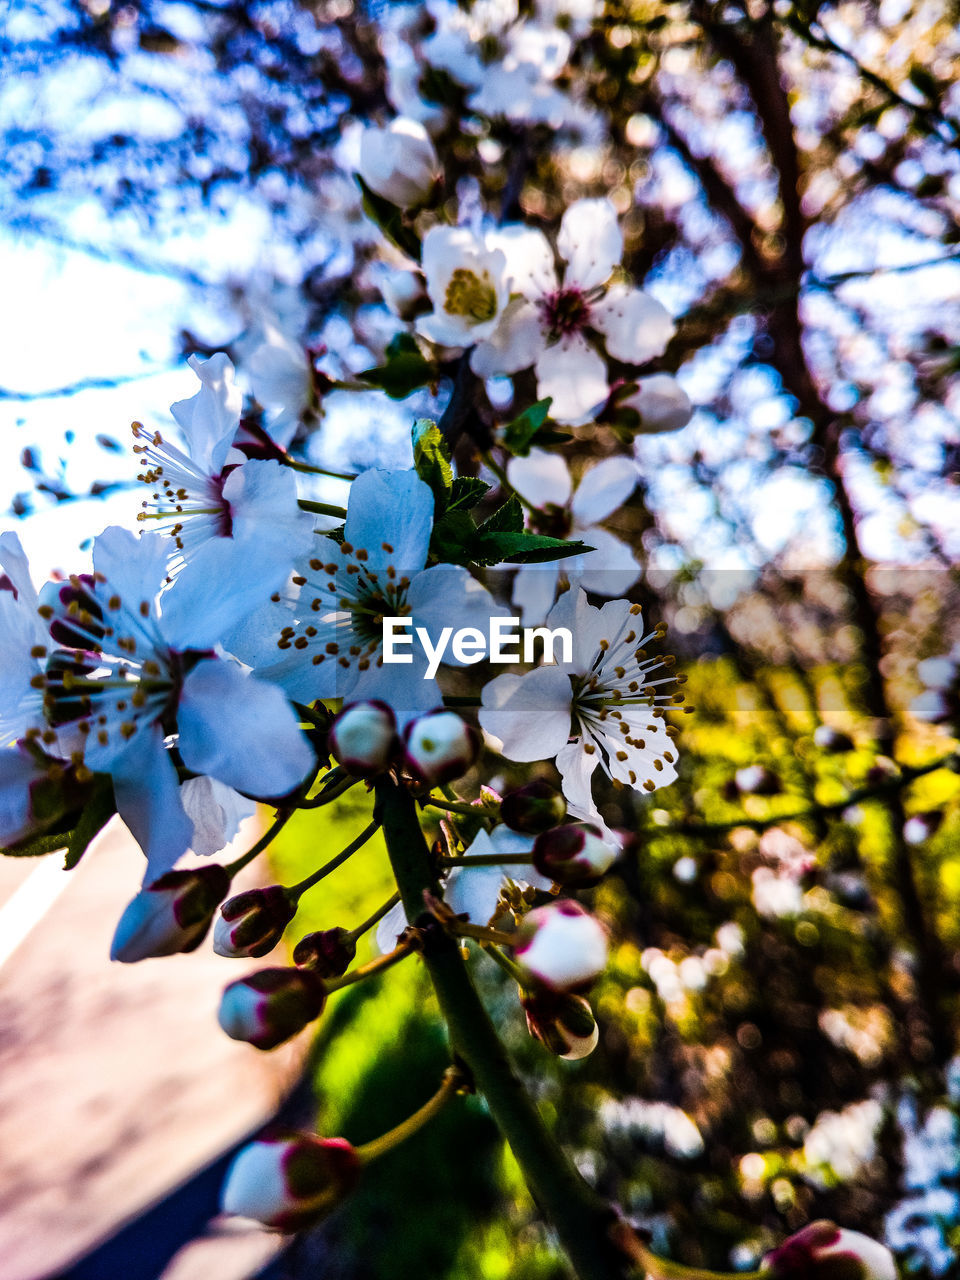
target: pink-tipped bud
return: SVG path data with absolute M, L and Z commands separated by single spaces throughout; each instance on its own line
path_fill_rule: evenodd
M 297 905 L 280 885 L 245 891 L 230 898 L 222 907 L 214 928 L 213 949 L 219 955 L 231 958 L 264 956 L 278 944 L 285 929 L 296 913 Z
M 147 958 L 193 951 L 206 935 L 217 907 L 230 888 L 230 876 L 222 866 L 211 865 L 193 869 L 167 872 L 136 895 L 125 909 L 116 927 L 110 950 L 110 958 L 127 964 Z
M 566 992 L 556 992 L 543 989 L 521 994 L 521 1004 L 524 1009 L 529 1033 L 557 1056 L 566 1060 L 579 1060 L 589 1055 L 599 1043 L 599 1030 L 590 1005 L 583 997 Z
M 417 779 L 429 785 L 436 785 L 462 776 L 474 762 L 479 752 L 480 741 L 476 731 L 454 712 L 441 709 L 421 716 L 408 725 L 404 733 L 404 763 L 409 772 Z
M 359 1178 L 361 1162 L 354 1148 L 343 1138 L 327 1139 L 293 1131 L 278 1131 L 242 1148 L 228 1170 L 221 1192 L 221 1208 L 223 1212 L 253 1219 L 270 1228 L 281 1231 L 293 1231 L 312 1225 L 324 1217 L 352 1191 Z
M 440 172 L 440 164 L 431 139 L 421 123 L 413 119 L 400 116 L 383 128 L 371 126 L 364 128 L 360 141 L 359 170 L 361 177 L 374 192 L 402 208 L 411 208 L 422 204 L 430 197 Z
M 321 1014 L 327 994 L 322 981 L 310 971 L 293 968 L 272 968 L 262 970 L 230 984 L 223 992 L 218 1013 L 218 1020 L 225 1033 L 233 1039 L 244 1041 L 262 1050 L 272 1049 L 291 1038 Z
M 566 803 L 559 791 L 544 780 L 538 779 L 506 795 L 503 799 L 500 810 L 501 820 L 512 830 L 525 834 L 536 835 L 562 823 L 566 815 Z
M 515 957 L 524 970 L 540 983 L 556 991 L 575 991 L 589 986 L 604 969 L 608 954 L 608 938 L 603 926 L 577 902 L 566 899 L 532 910 L 524 918 L 516 934 Z
M 590 824 L 570 824 L 551 829 L 538 836 L 533 846 L 533 861 L 537 870 L 543 875 L 562 885 L 584 887 L 597 883 L 619 855 L 619 847 L 604 841 L 599 830 Z
M 328 734 L 328 744 L 331 754 L 350 773 L 359 777 L 371 777 L 389 768 L 398 754 L 399 746 L 395 717 L 390 707 L 376 699 L 349 704 L 341 711 L 333 721 Z
M 819 1220 L 807 1226 L 764 1257 L 760 1274 L 770 1280 L 897 1280 L 897 1269 L 892 1255 L 888 1249 L 877 1241 L 861 1233 L 838 1227 L 828 1220 Z
M 348 930 L 340 927 L 330 929 L 308 933 L 296 945 L 293 952 L 293 960 L 296 965 L 310 970 L 322 978 L 332 978 L 342 976 L 356 956 L 356 942 Z

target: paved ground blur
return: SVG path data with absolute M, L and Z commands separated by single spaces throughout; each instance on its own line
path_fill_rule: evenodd
M 217 1027 L 215 1013 L 222 986 L 250 966 L 213 955 L 209 940 L 196 953 L 126 965 L 109 963 L 110 938 L 121 910 L 139 886 L 144 859 L 120 824 L 108 829 L 63 886 L 55 870 L 61 859 L 0 859 L 0 1280 L 41 1280 L 56 1275 L 271 1117 L 297 1072 L 298 1049 L 285 1048 L 267 1055 L 228 1039 Z M 188 1280 L 201 1276 L 235 1280 L 254 1274 L 278 1246 L 277 1237 L 233 1224 L 183 1250 L 168 1280 Z M 256 828 L 239 838 L 238 847 L 247 847 Z M 131 1274 L 121 1280 L 148 1280 Z

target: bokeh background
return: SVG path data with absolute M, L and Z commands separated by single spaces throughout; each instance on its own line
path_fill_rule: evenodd
M 627 268 L 674 313 L 679 330 L 664 359 L 698 408 L 683 432 L 622 444 L 600 429 L 578 428 L 565 453 L 575 470 L 616 448 L 634 450 L 643 480 L 610 527 L 637 550 L 646 572 L 631 594 L 669 630 L 695 712 L 683 720 L 680 782 L 640 803 L 610 794 L 604 815 L 636 837 L 595 901 L 621 941 L 595 996 L 602 1046 L 582 1064 L 555 1063 L 529 1040 L 502 974 L 478 962 L 477 979 L 538 1100 L 585 1171 L 672 1255 L 699 1266 L 748 1268 L 781 1236 L 822 1215 L 886 1239 L 911 1276 L 951 1275 L 960 1245 L 960 854 L 957 813 L 960 280 L 960 100 L 955 3 L 629 2 L 537 8 L 578 35 L 559 85 L 570 112 L 546 123 L 468 107 L 454 76 L 424 61 L 417 91 L 403 55 L 452 23 L 453 5 L 188 1 L 9 3 L 0 12 L 0 281 L 0 499 L 40 574 L 83 567 L 91 536 L 108 522 L 134 523 L 139 504 L 128 422 L 169 429 L 168 404 L 194 392 L 185 355 L 229 349 L 240 371 L 264 339 L 313 348 L 321 370 L 341 379 L 378 364 L 400 323 L 382 302 L 383 239 L 363 214 L 351 176 L 359 125 L 422 104 L 444 164 L 448 213 L 484 207 L 552 229 L 572 198 L 609 194 L 624 218 Z M 173 1070 L 168 1114 L 123 1070 L 91 1101 L 77 1084 L 123 1062 L 167 1001 L 180 1011 L 203 989 L 211 1013 L 231 963 L 207 955 L 180 978 L 146 980 L 71 958 L 104 954 L 116 913 L 139 879 L 135 853 L 97 850 L 69 885 L 51 868 L 0 869 L 0 1045 L 20 1122 L 1 1142 L 0 1238 L 19 1242 L 2 1279 L 218 1276 L 547 1280 L 567 1274 L 480 1102 L 457 1107 L 380 1166 L 325 1228 L 291 1244 L 208 1224 L 224 1151 L 278 1108 L 361 1142 L 400 1119 L 429 1093 L 446 1054 L 423 974 L 407 965 L 339 997 L 312 1043 L 281 1059 L 207 1058 L 201 1018 L 182 1047 L 162 1033 Z M 293 442 L 304 458 L 335 469 L 410 465 L 409 423 L 443 410 L 449 382 L 398 401 L 376 391 L 331 393 Z M 388 865 L 374 844 L 300 911 L 294 934 L 360 919 L 387 896 Z M 263 875 L 298 879 L 366 822 L 361 798 L 287 826 Z M 51 1114 L 83 1155 L 54 1198 L 40 1147 Z M 122 1172 L 79 1213 L 86 1230 L 70 1237 L 61 1208 L 102 1170 Z M 488 0 L 473 11 L 491 64 L 512 9 Z M 490 431 L 530 392 L 521 379 L 488 387 Z M 124 1089 L 140 1109 L 126 1126 L 106 1120 Z M 483 467 L 469 438 L 456 459 L 464 474 Z M 38 1036 L 48 1070 L 31 1075 L 30 1045 Z M 124 1174 L 131 1151 L 154 1178 Z M 345 488 L 330 480 L 317 495 L 341 502 Z

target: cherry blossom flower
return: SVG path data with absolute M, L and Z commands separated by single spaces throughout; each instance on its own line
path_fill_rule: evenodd
M 315 416 L 318 410 L 321 375 L 316 372 L 311 351 L 288 337 L 273 325 L 266 323 L 263 327 L 264 341 L 257 346 L 243 363 L 242 368 L 254 398 L 267 412 L 267 426 L 272 440 L 282 449 L 289 446 L 301 422 Z
M 410 208 L 422 204 L 430 195 L 440 174 L 440 163 L 435 149 L 426 130 L 419 121 L 400 116 L 383 128 L 370 126 L 364 129 L 360 139 L 359 172 L 367 186 L 377 194 L 403 208 Z
M 628 545 L 598 525 L 621 506 L 636 486 L 639 474 L 633 459 L 620 456 L 605 459 L 588 468 L 575 491 L 566 464 L 561 456 L 534 448 L 528 456 L 511 458 L 506 471 L 511 485 L 522 497 L 546 514 L 546 532 L 584 542 L 594 550 L 559 561 L 520 567 L 515 575 L 512 600 L 521 605 L 524 625 L 540 623 L 553 603 L 560 574 L 602 596 L 623 596 L 638 578 L 641 568 Z
M 263 589 L 256 579 L 241 577 L 242 548 L 219 538 L 200 548 L 169 588 L 159 595 L 166 578 L 166 539 L 157 533 L 138 537 L 121 528 L 109 528 L 93 543 L 94 576 L 75 577 L 52 592 L 53 602 L 41 606 L 50 623 L 50 636 L 60 647 L 47 656 L 44 697 L 45 712 L 74 764 L 112 775 L 118 811 L 146 853 L 148 881 L 170 868 L 191 843 L 195 828 L 185 809 L 166 739 L 175 732 L 177 750 L 187 768 L 255 796 L 284 796 L 304 778 L 314 759 L 294 712 L 278 689 L 245 673 L 237 663 L 217 656 L 214 649 L 225 630 L 249 609 Z
M 504 254 L 513 297 L 491 335 L 477 334 L 478 344 L 471 357 L 471 368 L 480 378 L 511 374 L 534 365 L 540 398 L 552 398 L 551 414 L 558 422 L 575 423 L 586 420 L 607 398 L 609 391 L 605 361 L 588 336 L 595 332 L 602 336 L 608 356 L 638 366 L 662 354 L 676 329 L 667 310 L 649 294 L 611 279 L 622 255 L 623 242 L 614 205 L 607 199 L 580 199 L 569 206 L 562 217 L 556 251 L 567 264 L 562 276 L 556 270 L 553 250 L 542 231 L 512 223 L 489 235 L 489 244 Z
M 678 678 L 670 674 L 650 678 L 667 663 L 662 658 L 648 656 L 644 646 L 663 635 L 658 627 L 644 635 L 639 606 L 622 599 L 609 602 L 599 609 L 589 604 L 583 591 L 575 588 L 563 595 L 547 617 L 548 628 L 567 627 L 573 636 L 573 660 L 539 667 L 523 675 L 509 674 L 497 677 L 484 687 L 479 718 L 482 729 L 499 741 L 502 754 L 515 762 L 555 759 L 571 814 L 605 828 L 592 796 L 591 781 L 597 766 L 616 784 L 652 792 L 676 779 L 674 741 L 663 717 L 664 706 L 675 701 L 675 694 L 660 691 L 675 684 Z
M 240 631 L 229 638 L 228 647 L 263 678 L 279 683 L 294 700 L 307 703 L 320 699 L 380 700 L 393 710 L 399 728 L 443 701 L 435 680 L 426 678 L 427 659 L 415 643 L 409 663 L 384 664 L 382 655 L 383 617 L 408 617 L 435 637 L 444 626 L 475 626 L 486 630 L 491 616 L 506 613 L 464 567 L 444 565 L 425 567 L 433 522 L 434 500 L 431 489 L 412 471 L 371 470 L 356 478 L 351 487 L 342 543 L 316 535 L 310 554 L 298 563 L 294 598 L 282 598 L 247 621 Z
M 491 336 L 497 328 L 509 297 L 509 284 L 505 274 L 506 256 L 499 247 L 490 247 L 486 241 L 465 227 L 436 226 L 429 230 L 423 240 L 422 262 L 428 294 L 435 310 L 418 320 L 416 327 L 430 341 L 449 347 L 469 347 Z
M 203 362 L 192 356 L 188 362 L 201 380 L 201 390 L 193 397 L 170 407 L 185 439 L 186 452 L 164 438 L 160 431 L 150 432 L 138 423 L 134 423 L 135 449 L 145 467 L 138 478 L 153 491 L 138 519 L 159 522 L 158 529 L 171 535 L 180 560 L 186 560 L 200 546 L 212 538 L 228 537 L 247 542 L 263 573 L 272 572 L 267 590 L 285 580 L 295 556 L 309 547 L 313 528 L 313 519 L 297 507 L 296 475 L 276 461 L 248 460 L 232 446 L 240 418 L 242 396 L 234 381 L 234 367 L 227 356 L 220 352 Z

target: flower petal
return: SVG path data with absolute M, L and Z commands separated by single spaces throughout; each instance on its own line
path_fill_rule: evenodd
M 144 883 L 149 884 L 171 868 L 189 847 L 193 833 L 193 826 L 183 807 L 176 770 L 164 743 L 163 732 L 159 725 L 150 725 L 140 729 L 113 760 L 110 767 L 118 812 L 147 857 Z
M 297 506 L 297 483 L 295 473 L 275 460 L 250 460 L 231 471 L 223 485 L 222 494 L 230 509 L 234 538 L 256 538 L 272 556 L 291 567 L 295 558 L 309 553 L 314 543 L 313 518 Z
M 479 377 L 486 379 L 493 376 L 510 374 L 533 366 L 546 347 L 546 336 L 539 312 L 534 305 L 522 298 L 513 298 L 504 309 L 499 324 L 489 338 L 478 343 L 471 354 L 470 369 Z
M 212 856 L 224 849 L 236 835 L 242 821 L 256 812 L 256 804 L 233 789 L 208 776 L 203 775 L 183 782 L 180 791 L 183 806 L 193 825 L 193 835 L 190 847 L 195 854 L 202 856 Z
M 186 766 L 197 773 L 206 774 L 242 792 L 258 796 L 274 797 L 287 794 L 304 779 L 316 759 L 300 728 L 295 713 L 279 689 L 244 672 L 232 662 L 216 659 L 200 661 L 184 679 L 178 710 L 179 750 Z
M 605 362 L 598 352 L 588 345 L 581 333 L 575 333 L 565 337 L 545 350 L 536 363 L 539 398 L 552 398 L 551 415 L 556 422 L 575 424 L 588 420 L 594 410 L 606 400 L 609 392 Z
M 622 285 L 613 285 L 602 300 L 593 307 L 591 313 L 593 326 L 605 335 L 605 343 L 608 354 L 618 360 L 639 365 L 663 354 L 677 329 L 667 309 L 648 293 Z
M 455 629 L 473 627 L 488 635 L 490 617 L 510 617 L 508 610 L 496 602 L 484 585 L 471 575 L 465 567 L 439 564 L 422 571 L 413 580 L 407 593 L 407 602 L 412 615 L 414 627 L 425 627 L 434 643 L 444 626 L 451 626 Z M 442 661 L 455 666 L 465 665 L 453 655 L 452 647 L 448 646 Z M 419 647 L 419 642 L 414 639 L 414 651 Z
M 413 470 L 405 471 L 370 470 L 361 474 L 352 484 L 344 532 L 345 542 L 355 550 L 364 550 L 368 554 L 363 568 L 379 572 L 393 566 L 399 576 L 411 576 L 422 569 L 426 561 L 433 521 L 434 499 L 430 489 Z
M 510 484 L 520 495 L 535 506 L 542 507 L 549 505 L 565 507 L 573 488 L 566 462 L 560 455 L 539 449 L 531 449 L 527 457 L 514 457 L 508 462 L 507 473 Z
M 544 666 L 517 678 L 513 676 L 498 677 L 484 686 L 479 719 L 482 728 L 497 737 L 503 745 L 501 753 L 509 759 L 522 762 L 548 759 L 556 755 L 566 743 L 569 736 L 572 693 L 570 680 L 565 671 L 555 666 Z
M 238 425 L 242 408 L 242 394 L 234 379 L 234 367 L 226 353 L 218 352 L 204 361 L 192 355 L 187 362 L 201 380 L 201 389 L 192 398 L 172 404 L 171 412 L 186 437 L 191 458 L 209 474 L 218 474 L 225 464 L 227 453 Z
M 214 538 L 199 546 L 161 598 L 160 629 L 168 645 L 177 651 L 214 649 L 242 620 L 267 601 L 271 593 L 284 583 L 289 573 L 289 566 L 275 558 L 270 549 L 255 539 Z
M 619 508 L 631 494 L 636 486 L 639 476 L 638 468 L 632 459 L 621 455 L 604 459 L 586 471 L 574 495 L 570 506 L 576 525 L 589 526 L 604 520 Z
M 593 774 L 599 761 L 597 754 L 588 754 L 584 749 L 583 741 L 579 739 L 559 752 L 556 758 L 556 766 L 561 775 L 562 782 L 561 789 L 570 806 L 575 807 L 578 815 L 588 821 L 601 821 L 598 809 L 593 798 L 591 785 Z
M 629 546 L 607 530 L 599 527 L 577 529 L 577 536 L 591 547 L 592 551 L 564 560 L 564 568 L 570 581 L 578 583 L 586 590 L 604 596 L 612 597 L 625 595 L 635 583 L 641 571 L 641 567 Z
M 560 570 L 558 562 L 549 562 L 543 564 L 521 565 L 518 569 L 514 579 L 512 596 L 513 602 L 521 607 L 523 626 L 538 626 L 543 622 L 554 602 Z
M 622 234 L 618 225 L 616 210 L 610 200 L 604 199 L 581 199 L 570 205 L 563 215 L 557 241 L 558 253 L 568 264 L 564 280 L 565 286 L 576 285 L 585 290 L 604 284 L 609 278 L 622 256 L 623 244 Z
M 506 259 L 506 272 L 512 292 L 521 294 L 530 301 L 535 301 L 558 288 L 558 281 L 553 252 L 544 234 L 540 231 L 521 224 L 507 224 L 489 235 L 488 244 L 502 250 Z

